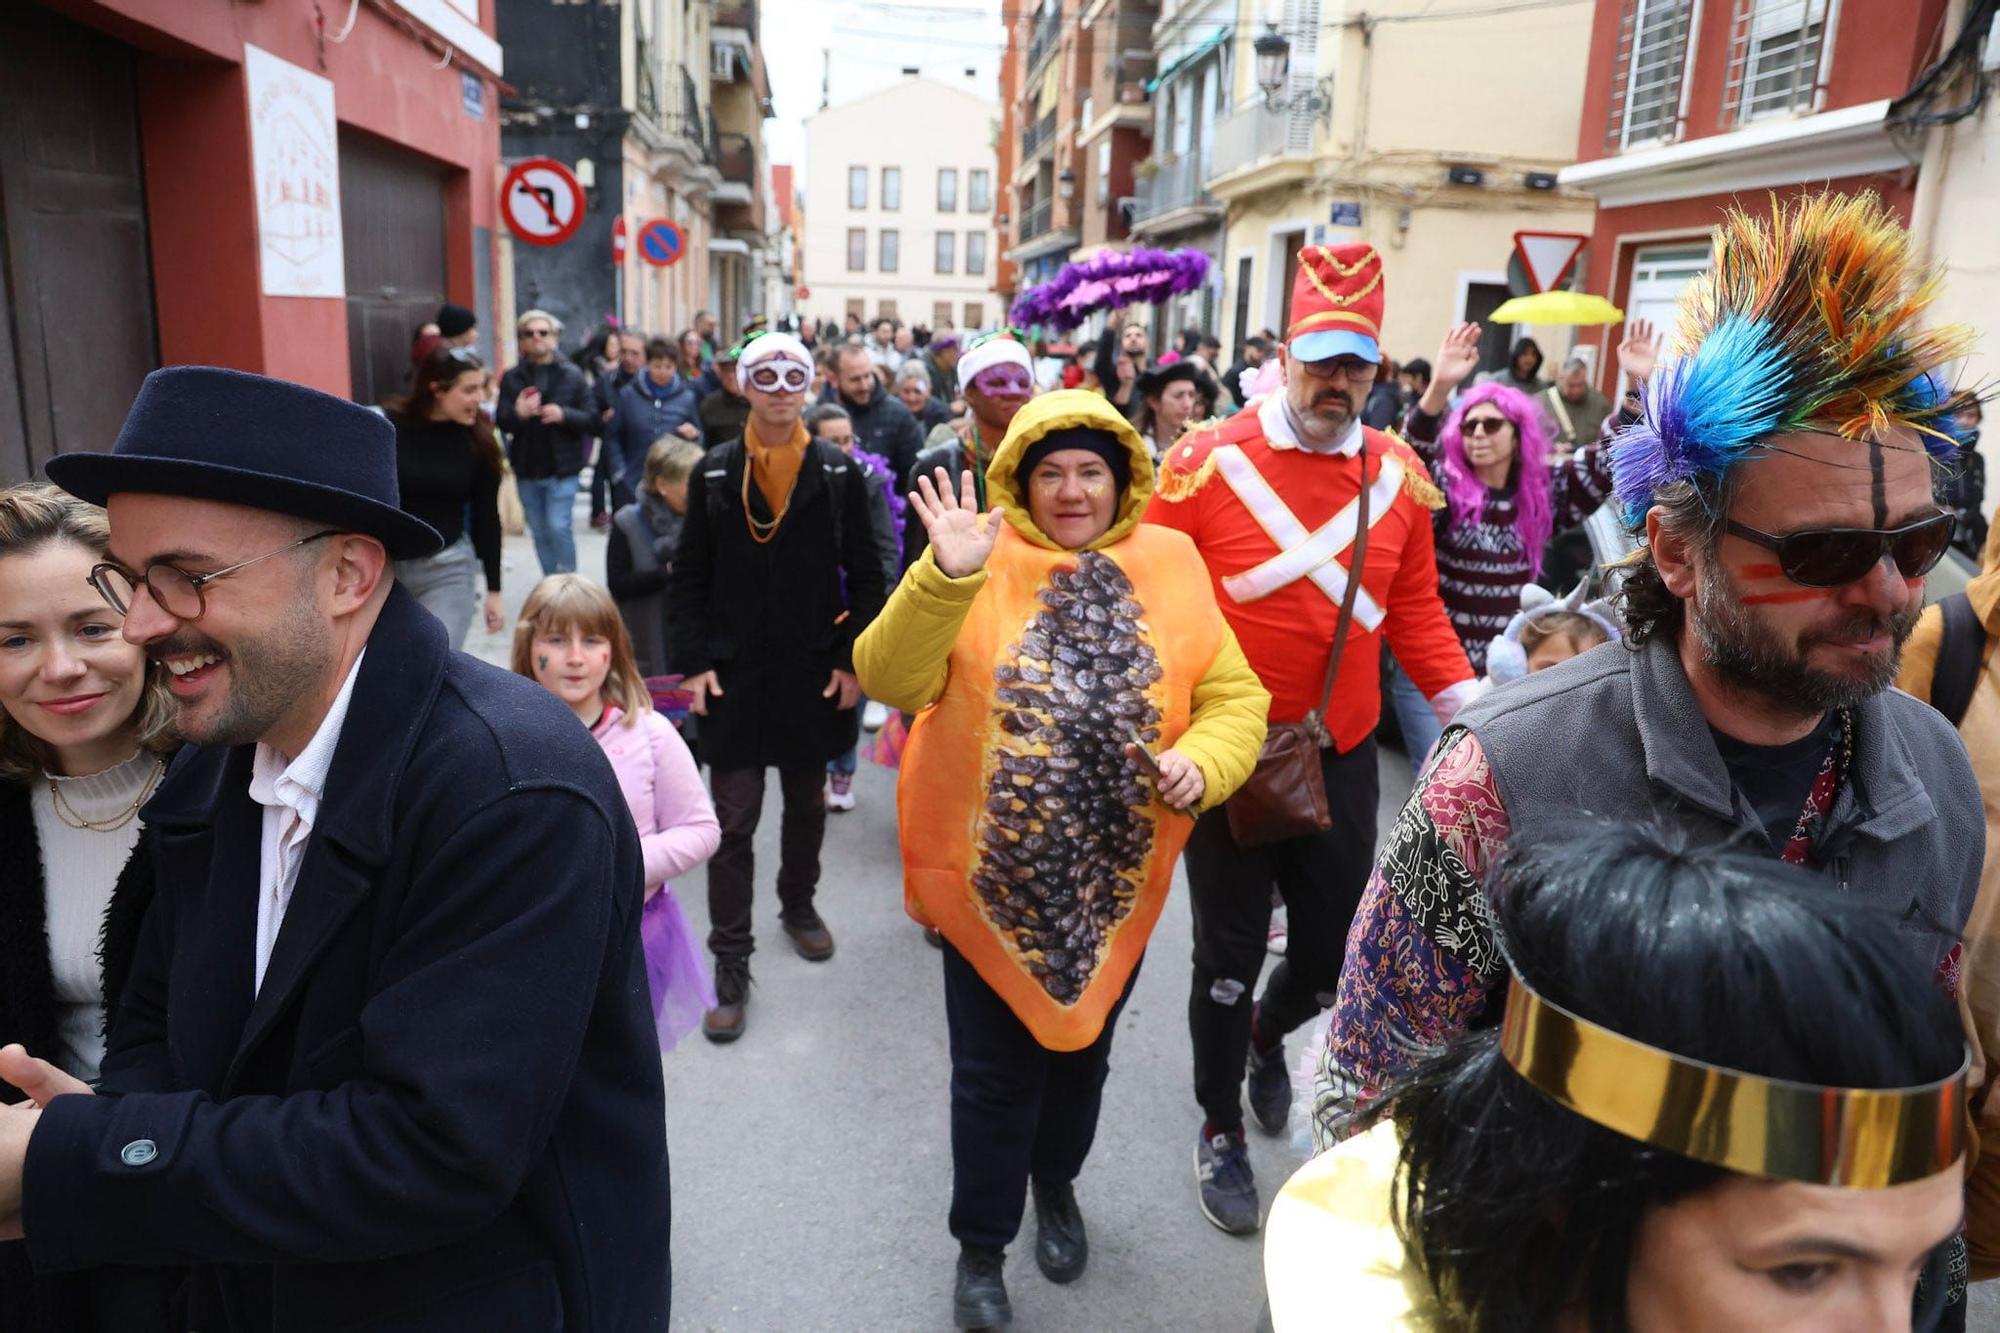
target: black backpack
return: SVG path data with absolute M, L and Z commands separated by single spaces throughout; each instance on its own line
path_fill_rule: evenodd
M 1943 620 L 1943 633 L 1932 681 L 1929 701 L 1956 729 L 1962 721 L 1984 668 L 1989 642 L 1985 629 L 1963 591 L 1944 598 L 1939 604 Z

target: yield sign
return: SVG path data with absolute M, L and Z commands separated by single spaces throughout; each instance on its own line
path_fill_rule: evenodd
M 1536 293 L 1557 290 L 1568 277 L 1589 237 L 1581 234 L 1522 231 L 1514 233 L 1516 252 Z
M 500 203 L 503 219 L 518 240 L 537 246 L 555 246 L 569 240 L 581 225 L 586 209 L 584 192 L 574 174 L 563 163 L 549 158 L 530 158 L 515 165 L 502 180 Z

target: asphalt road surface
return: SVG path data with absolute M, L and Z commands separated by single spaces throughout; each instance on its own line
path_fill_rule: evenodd
M 674 1328 L 678 1330 L 947 1330 L 956 1246 L 946 1230 L 950 1180 L 946 1042 L 939 957 L 902 912 L 892 774 L 864 760 L 856 781 L 857 810 L 830 816 L 817 903 L 838 944 L 834 959 L 815 965 L 796 956 L 778 927 L 775 888 L 779 802 L 773 782 L 758 837 L 757 943 L 746 1035 L 732 1046 L 713 1047 L 696 1034 L 664 1058 L 673 1187 Z M 1032 1262 L 1032 1209 L 1008 1258 L 1006 1277 L 1019 1330 L 1254 1330 L 1263 1295 L 1260 1239 L 1225 1236 L 1199 1213 L 1191 1158 L 1201 1116 L 1193 1100 L 1185 1013 L 1191 933 L 1180 876 L 1152 940 L 1134 993 L 1120 1019 L 1096 1144 L 1076 1189 L 1092 1242 L 1089 1269 L 1067 1288 L 1048 1284 Z M 1292 1142 L 1251 1130 L 1250 1155 L 1265 1203 L 1302 1156 Z M 527 538 L 508 537 L 504 585 L 510 624 L 539 570 Z M 1409 785 L 1402 757 L 1384 752 L 1382 820 L 1385 827 Z M 1969 1328 L 2000 1329 L 2000 1281 L 1975 1287 Z M 604 539 L 585 525 L 580 495 L 577 532 L 581 573 L 602 580 Z M 705 871 L 676 885 L 696 932 L 707 932 Z M 504 666 L 509 638 L 475 629 L 467 649 Z M 1286 1043 L 1296 1064 L 1304 1036 Z

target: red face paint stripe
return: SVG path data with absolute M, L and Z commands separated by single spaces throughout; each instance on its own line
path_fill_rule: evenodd
M 1833 594 L 1828 590 L 1814 589 L 1795 589 L 1792 590 L 1744 596 L 1741 600 L 1744 605 L 1787 604 L 1829 599 Z
M 1754 579 L 1764 579 L 1784 576 L 1780 565 L 1774 563 L 1746 564 L 1741 568 L 1741 572 L 1744 577 Z

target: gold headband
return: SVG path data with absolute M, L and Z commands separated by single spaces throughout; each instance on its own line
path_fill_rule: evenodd
M 1953 1075 L 1928 1085 L 1894 1089 L 1847 1089 L 1789 1082 L 1703 1063 L 1633 1040 L 1566 1011 L 1537 994 L 1515 973 L 1506 1006 L 1499 1047 L 1508 1064 L 1537 1090 L 1586 1119 L 1629 1138 L 1745 1175 L 1849 1188 L 1882 1188 L 1925 1178 L 1947 1169 L 1966 1150 L 1968 1058 Z

